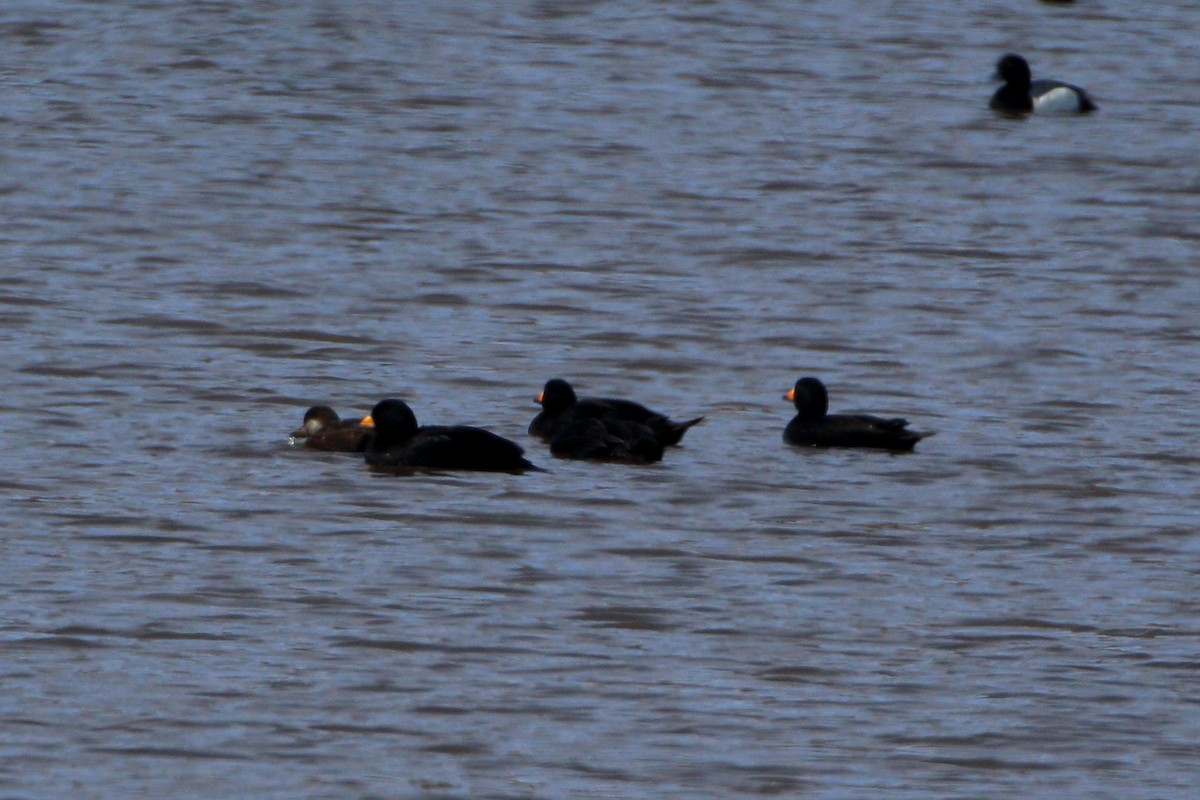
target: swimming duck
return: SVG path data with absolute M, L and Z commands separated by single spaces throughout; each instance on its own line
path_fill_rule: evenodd
M 578 399 L 571 385 L 565 380 L 556 378 L 548 381 L 536 399 L 543 409 L 533 420 L 528 428 L 530 434 L 551 442 L 563 433 L 575 420 L 592 418 L 604 420 L 621 420 L 646 426 L 654 433 L 660 445 L 664 447 L 678 444 L 688 429 L 702 421 L 702 416 L 683 422 L 675 422 L 664 415 L 633 401 L 608 398 L 590 398 Z
M 469 426 L 418 426 L 415 416 L 407 404 L 397 399 L 386 399 L 376 404 L 369 415 L 362 420 L 363 425 L 372 426 L 375 432 L 364 450 L 365 462 L 375 466 L 511 472 L 540 469 L 523 457 L 523 449 L 514 442 L 483 429 Z
M 1040 113 L 1085 113 L 1097 110 L 1097 106 L 1080 87 L 1059 81 L 1046 79 L 1032 80 L 1030 68 L 1024 57 L 1014 54 L 1007 54 L 998 61 L 996 71 L 997 77 L 1005 82 L 993 95 L 988 105 L 992 109 L 1012 113 L 1026 113 L 1036 111 Z
M 292 440 L 303 441 L 305 446 L 322 451 L 345 452 L 362 452 L 373 430 L 355 420 L 342 420 L 331 407 L 323 405 L 310 407 L 305 413 L 302 426 L 291 433 Z
M 907 420 L 900 418 L 887 419 L 865 414 L 847 414 L 829 415 L 827 390 L 822 382 L 814 377 L 802 377 L 782 398 L 793 402 L 798 413 L 788 424 L 783 435 L 785 441 L 792 445 L 826 447 L 861 447 L 880 448 L 898 451 L 911 450 L 919 440 L 933 434 L 907 430 Z

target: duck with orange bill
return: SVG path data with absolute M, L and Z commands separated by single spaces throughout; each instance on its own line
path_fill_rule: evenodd
M 386 399 L 377 403 L 361 424 L 374 428 L 374 434 L 368 442 L 364 451 L 365 462 L 373 466 L 380 467 L 507 472 L 541 470 L 523 457 L 523 449 L 514 442 L 484 429 L 466 425 L 444 426 L 418 426 L 415 415 L 406 403 L 398 399 Z
M 816 447 L 852 447 L 877 448 L 898 451 L 911 451 L 918 441 L 931 435 L 931 432 L 918 432 L 907 429 L 908 421 L 901 418 L 885 418 L 867 414 L 828 414 L 828 395 L 825 385 L 816 377 L 802 377 L 782 398 L 792 402 L 797 412 L 784 430 L 783 437 L 787 444 Z

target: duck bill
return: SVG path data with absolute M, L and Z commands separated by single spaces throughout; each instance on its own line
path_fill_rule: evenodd
M 786 400 L 790 401 L 794 401 L 795 397 L 795 391 L 794 387 L 788 390 L 782 397 Z
M 363 418 L 359 421 L 359 424 L 365 427 L 374 428 L 375 426 L 374 420 L 370 414 L 369 414 Z
M 534 401 L 540 405 L 544 404 L 544 391 L 539 393 Z

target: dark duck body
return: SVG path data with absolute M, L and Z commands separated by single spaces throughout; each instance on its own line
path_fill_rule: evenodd
M 1071 84 L 1049 79 L 1032 80 L 1030 67 L 1024 58 L 1015 54 L 1007 54 L 1000 59 L 996 68 L 997 77 L 1005 82 L 993 95 L 989 103 L 989 108 L 1011 114 L 1022 114 L 1036 111 L 1045 113 L 1078 114 L 1096 111 L 1097 107 L 1084 90 Z
M 663 448 L 654 431 L 644 424 L 619 419 L 591 417 L 572 420 L 550 443 L 550 454 L 560 458 L 639 464 L 653 463 L 662 460 Z
M 652 431 L 662 447 L 677 445 L 688 429 L 704 419 L 700 417 L 678 423 L 664 415 L 633 401 L 609 398 L 578 398 L 568 382 L 561 379 L 549 380 L 537 398 L 543 409 L 530 424 L 529 433 L 550 442 L 564 434 L 577 420 L 598 419 L 606 423 L 613 420 L 645 426 Z
M 363 452 L 372 433 L 372 429 L 356 420 L 342 420 L 331 407 L 322 405 L 309 408 L 306 412 L 301 427 L 291 433 L 291 438 L 302 441 L 305 446 L 318 450 L 337 452 Z
M 800 378 L 784 398 L 793 402 L 797 412 L 784 431 L 783 438 L 789 444 L 801 446 L 826 447 L 862 447 L 904 451 L 911 450 L 919 440 L 933 434 L 907 430 L 907 420 L 900 418 L 885 418 L 864 414 L 828 414 L 828 395 L 825 387 L 819 379 L 812 377 Z
M 364 451 L 365 462 L 374 466 L 508 472 L 516 472 L 539 469 L 523 457 L 523 449 L 514 442 L 484 429 L 468 426 L 418 426 L 415 416 L 406 403 L 395 398 L 378 402 L 363 423 L 373 426 L 374 432 Z

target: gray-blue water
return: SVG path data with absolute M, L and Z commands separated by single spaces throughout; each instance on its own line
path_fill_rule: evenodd
M 1200 86 L 1193 7 L 1122 0 L 956 2 L 543 2 L 475 3 L 10 0 L 0 8 L 0 330 L 3 530 L 0 547 L 0 792 L 6 798 L 736 798 L 1174 798 L 1191 796 L 1200 770 L 1196 380 L 1200 371 Z M 376 475 L 353 458 L 288 445 L 307 405 L 328 402 L 349 417 L 388 395 L 406 398 L 423 422 L 480 424 L 519 441 L 547 474 Z M 659 466 L 636 468 L 555 460 L 525 433 L 542 383 L 569 377 L 582 393 L 633 397 L 678 417 L 707 416 Z M 824 378 L 836 409 L 899 415 L 938 433 L 910 454 L 788 449 L 779 438 L 792 410 L 779 396 L 803 373 Z M 1021 51 L 1038 75 L 1085 85 L 1101 109 L 1092 117 L 1005 119 L 986 111 L 996 58 Z

